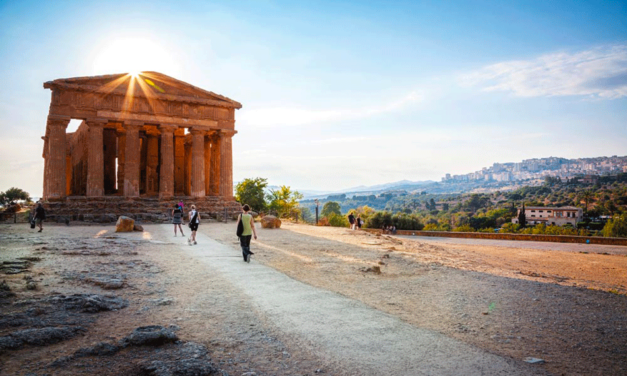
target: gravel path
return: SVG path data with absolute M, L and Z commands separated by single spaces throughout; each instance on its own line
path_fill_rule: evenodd
M 565 243 L 526 241 L 503 240 L 481 239 L 458 238 L 440 237 L 410 236 L 397 236 L 400 238 L 415 240 L 426 243 L 439 245 L 446 244 L 478 245 L 524 249 L 549 250 L 562 251 L 578 253 L 593 253 L 619 255 L 627 255 L 627 246 L 621 246 L 590 244 Z
M 290 337 L 296 338 L 305 346 L 330 362 L 344 364 L 350 374 L 373 375 L 449 375 L 472 374 L 527 375 L 544 373 L 523 363 L 488 353 L 480 349 L 432 331 L 421 329 L 406 323 L 393 316 L 374 309 L 358 301 L 299 282 L 276 270 L 252 261 L 249 265 L 243 262 L 240 255 L 233 248 L 218 242 L 203 234 L 198 232 L 198 246 L 180 245 L 181 249 L 205 265 L 208 271 L 217 274 L 234 287 L 253 304 L 261 320 L 268 320 Z M 171 230 L 169 226 L 159 226 L 164 233 Z

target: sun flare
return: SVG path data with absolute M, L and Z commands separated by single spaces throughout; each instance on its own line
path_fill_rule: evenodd
M 114 39 L 99 47 L 94 59 L 93 64 L 94 71 L 99 74 L 126 73 L 136 77 L 142 72 L 147 71 L 157 71 L 165 73 L 174 74 L 178 73 L 178 65 L 172 57 L 177 55 L 169 51 L 162 45 L 150 39 L 142 38 L 124 38 L 120 39 Z

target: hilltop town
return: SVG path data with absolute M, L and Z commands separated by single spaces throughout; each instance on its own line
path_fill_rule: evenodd
M 600 176 L 627 172 L 627 156 L 613 156 L 607 157 L 569 159 L 556 157 L 526 159 L 519 163 L 495 163 L 489 167 L 485 167 L 478 171 L 460 175 L 452 175 L 448 173 L 442 178 L 442 182 L 493 182 L 507 182 L 541 180 L 547 177 L 559 178 L 563 180 L 581 179 L 582 182 L 588 183 Z

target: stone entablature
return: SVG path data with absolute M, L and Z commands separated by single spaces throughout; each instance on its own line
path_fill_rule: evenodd
M 232 137 L 235 133 L 234 110 L 242 107 L 240 103 L 156 72 L 144 72 L 136 76 L 126 74 L 62 79 L 46 82 L 43 87 L 53 90 L 44 143 L 44 199 L 53 200 L 73 196 L 100 197 L 108 196 L 137 197 L 142 196 L 167 198 L 186 195 L 196 197 L 215 196 L 233 202 L 232 161 Z M 84 120 L 75 133 L 65 133 L 71 118 Z

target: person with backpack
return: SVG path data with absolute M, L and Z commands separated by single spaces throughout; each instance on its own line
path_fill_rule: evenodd
M 196 237 L 196 233 L 198 229 L 200 222 L 200 216 L 197 210 L 196 209 L 195 205 L 191 205 L 191 210 L 189 213 L 189 226 L 191 231 L 191 235 L 189 239 L 188 240 L 188 244 L 191 245 L 195 245 L 197 244 Z
M 39 228 L 38 232 L 42 232 L 43 230 L 43 221 L 44 221 L 46 217 L 45 210 L 42 205 L 39 201 L 35 210 L 34 218 L 36 224 Z
M 250 251 L 250 244 L 252 236 L 256 241 L 257 237 L 256 230 L 254 224 L 253 216 L 249 213 L 250 209 L 249 205 L 245 204 L 242 208 L 244 212 L 238 217 L 237 228 L 237 234 L 240 240 L 240 245 L 242 249 L 242 254 L 245 262 L 250 263 L 250 256 L 254 254 L 254 253 Z

